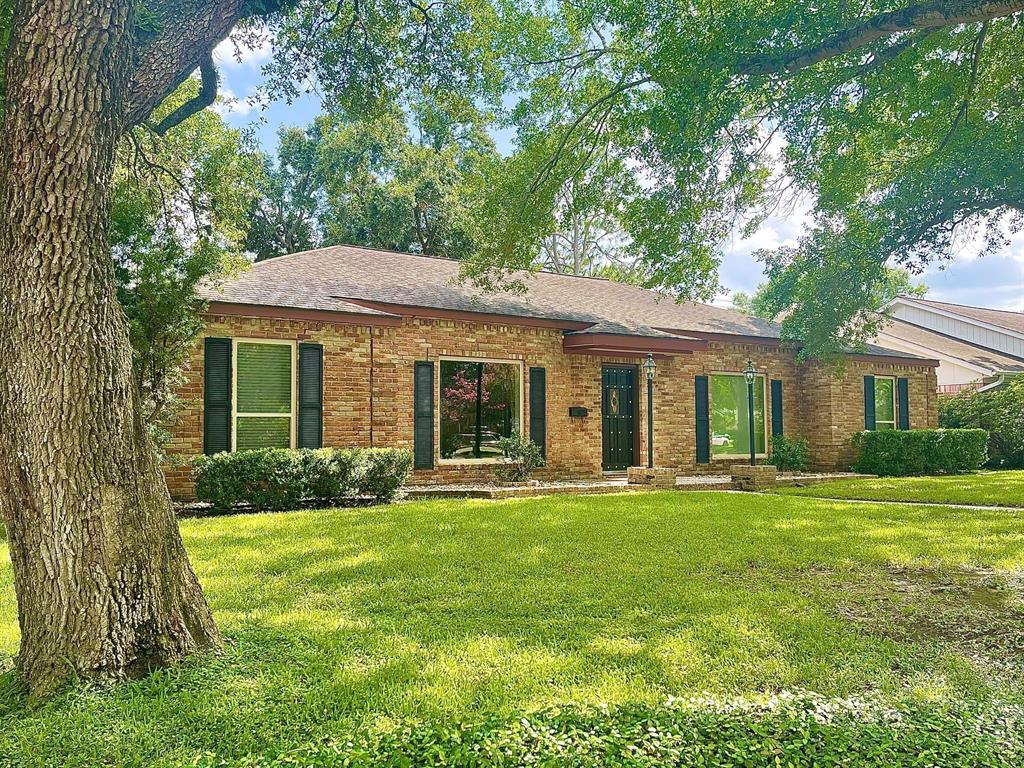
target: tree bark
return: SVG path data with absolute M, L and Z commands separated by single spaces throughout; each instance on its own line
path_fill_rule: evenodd
M 126 89 L 132 75 L 133 3 L 124 0 L 19 0 L 8 58 L 6 110 L 0 136 L 0 512 L 7 527 L 22 637 L 17 666 L 34 696 L 46 695 L 71 677 L 110 678 L 139 675 L 220 642 L 216 626 L 182 544 L 154 448 L 142 424 L 140 406 L 133 382 L 126 320 L 116 298 L 114 273 L 106 234 L 110 184 L 116 146 L 126 126 Z

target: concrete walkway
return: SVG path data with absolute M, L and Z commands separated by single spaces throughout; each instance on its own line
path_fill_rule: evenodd
M 516 485 L 458 484 L 426 486 L 406 486 L 405 497 L 411 499 L 448 498 L 504 499 L 554 495 L 585 495 L 660 490 L 649 486 L 629 485 L 624 476 L 588 481 L 539 483 Z M 676 478 L 675 490 L 683 491 L 710 490 L 737 490 L 730 475 L 681 475 Z M 853 473 L 805 473 L 779 476 L 779 485 L 809 485 L 836 480 L 851 479 L 864 476 Z
M 876 500 L 810 496 L 789 495 L 785 498 L 795 498 L 811 500 L 860 504 L 906 506 L 941 507 L 977 511 L 998 511 L 1003 512 L 1024 513 L 1024 507 L 1020 507 L 996 505 L 972 505 L 968 504 L 922 501 Z M 771 492 L 756 491 L 751 493 L 766 496 L 780 496 Z

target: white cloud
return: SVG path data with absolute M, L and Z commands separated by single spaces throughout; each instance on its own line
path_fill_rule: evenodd
M 230 88 L 223 86 L 219 89 L 217 101 L 210 108 L 221 117 L 226 119 L 230 116 L 243 117 L 249 114 L 256 106 L 256 101 L 251 96 L 244 98 L 238 98 Z
M 258 70 L 269 60 L 273 52 L 271 37 L 265 29 L 239 33 L 235 32 L 215 47 L 213 54 L 214 60 L 220 68 L 231 70 L 247 69 Z

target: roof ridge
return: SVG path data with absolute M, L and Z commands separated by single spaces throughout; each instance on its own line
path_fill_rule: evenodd
M 996 308 L 951 302 L 921 297 L 910 296 L 901 294 L 898 298 L 929 304 L 940 304 L 946 306 L 980 310 L 990 312 L 996 312 L 1014 315 L 1024 315 L 1024 310 L 1017 310 Z
M 346 243 L 342 243 L 280 255 L 254 262 L 252 266 L 256 267 L 284 259 L 329 251 L 342 248 L 350 248 L 389 254 L 399 256 L 421 258 L 460 264 L 463 260 L 445 256 L 413 253 L 378 247 Z M 615 280 L 610 278 L 591 275 L 576 275 L 545 269 L 538 269 L 533 273 L 549 275 L 561 278 L 580 279 L 598 281 L 619 286 L 627 286 L 643 292 L 649 292 L 677 303 L 688 303 L 725 312 L 736 312 L 737 310 L 727 307 L 721 307 L 712 303 L 687 299 L 680 300 L 668 293 L 656 289 Z M 771 325 L 779 325 L 775 321 L 758 318 Z

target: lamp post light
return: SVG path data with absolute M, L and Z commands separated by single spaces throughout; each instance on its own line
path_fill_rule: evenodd
M 647 466 L 649 469 L 654 467 L 653 458 L 653 384 L 656 373 L 656 365 L 653 356 L 650 352 L 643 364 L 643 368 L 646 375 L 647 385 Z
M 752 362 L 749 358 L 743 373 L 747 384 L 748 396 L 748 433 L 750 452 L 750 465 L 754 467 L 756 463 L 755 450 L 755 434 L 754 411 L 754 383 L 756 379 L 756 371 Z

